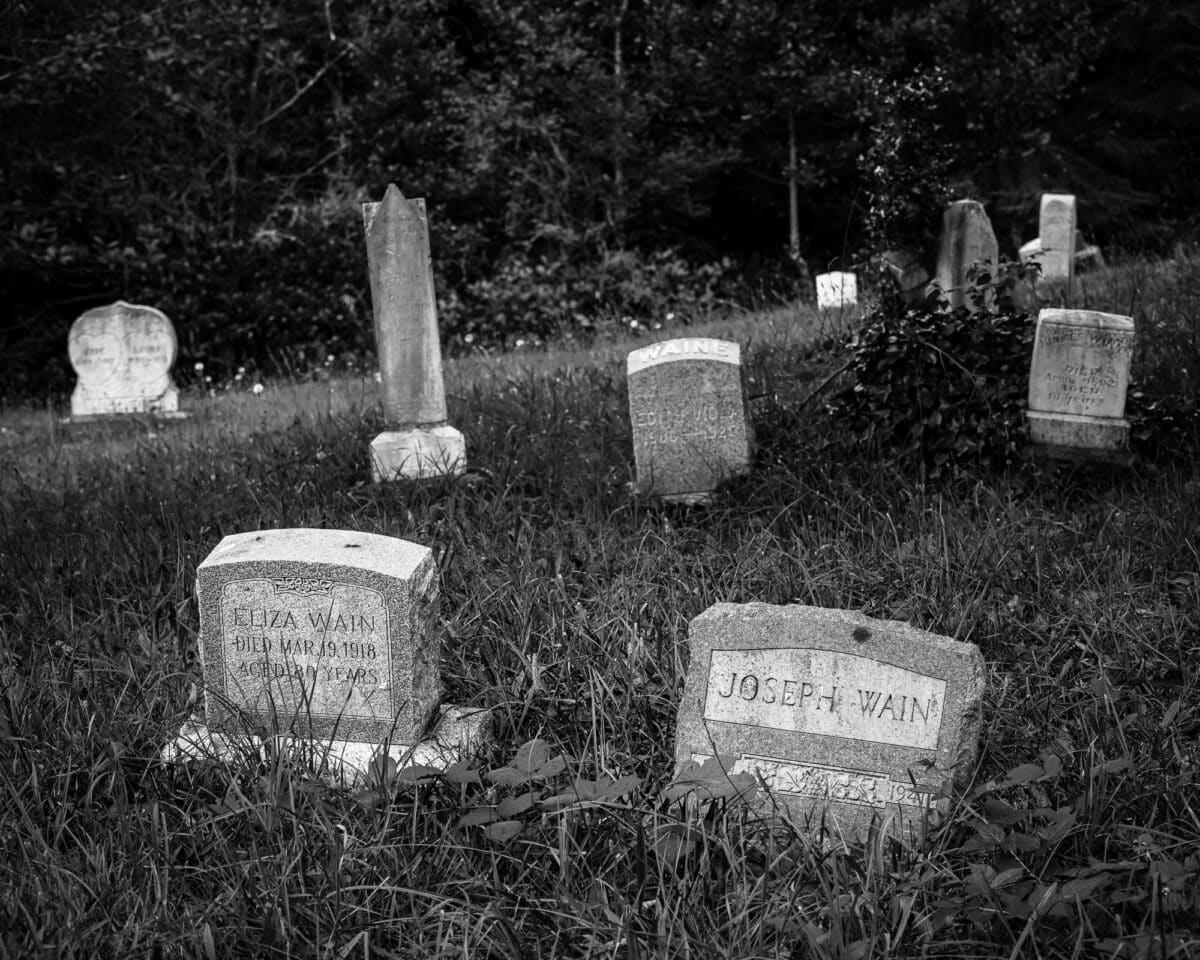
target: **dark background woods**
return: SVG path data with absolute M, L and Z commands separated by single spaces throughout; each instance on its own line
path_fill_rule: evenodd
M 1196 234 L 1200 202 L 1200 3 L 1115 0 L 947 0 L 939 3 L 856 0 L 602 0 L 304 0 L 31 0 L 9 4 L 0 15 L 0 177 L 6 228 L 0 236 L 0 396 L 42 396 L 68 387 L 65 330 L 81 310 L 122 297 L 159 306 L 176 322 L 184 375 L 200 360 L 219 381 L 240 366 L 271 372 L 368 361 L 372 347 L 358 206 L 392 182 L 429 202 L 443 336 L 449 347 L 589 330 L 600 324 L 796 295 L 804 277 L 789 255 L 788 182 L 797 183 L 799 252 L 813 271 L 861 263 L 869 251 L 902 244 L 927 255 L 943 201 L 965 195 L 985 201 L 1006 254 L 1036 234 L 1037 198 L 1044 189 L 1075 192 L 1086 237 L 1112 248 L 1164 254 Z

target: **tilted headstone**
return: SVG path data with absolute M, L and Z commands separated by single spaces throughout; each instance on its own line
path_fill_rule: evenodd
M 698 338 L 669 340 L 633 351 L 627 356 L 627 384 L 638 490 L 675 502 L 698 503 L 707 500 L 720 481 L 749 468 L 753 449 L 753 434 L 748 415 L 739 344 L 722 340 Z
M 689 630 L 690 664 L 677 718 L 676 745 L 677 773 L 716 758 L 726 774 L 753 773 L 800 828 L 862 838 L 876 819 L 895 836 L 919 835 L 922 819 L 931 808 L 945 813 L 948 800 L 930 801 L 946 782 L 968 779 L 977 759 L 986 668 L 978 647 L 914 628 L 905 622 L 876 620 L 857 612 L 802 605 L 716 604 L 692 620 Z
M 1043 194 L 1041 198 L 1039 229 L 1039 238 L 1043 252 L 1042 263 L 1042 278 L 1049 280 L 1066 280 L 1069 287 L 1074 275 L 1074 263 L 1076 224 L 1076 199 L 1074 195 L 1062 194 Z
M 401 539 L 360 532 L 320 529 L 278 529 L 227 535 L 197 568 L 196 592 L 200 614 L 200 651 L 205 687 L 205 719 L 186 728 L 167 756 L 229 751 L 225 745 L 258 729 L 311 742 L 336 766 L 362 772 L 383 743 L 389 744 L 394 758 L 424 743 L 441 698 L 436 566 L 430 549 Z M 425 753 L 457 747 L 468 739 L 461 710 L 443 718 Z
M 966 291 L 969 267 L 979 262 L 986 267 L 992 280 L 996 280 L 998 267 L 998 244 L 992 227 L 982 204 L 972 200 L 958 200 L 949 205 L 944 213 L 936 276 L 936 280 L 952 309 L 965 305 L 973 309 L 974 305 L 967 300 Z
M 448 424 L 425 199 L 406 200 L 394 183 L 389 185 L 381 202 L 362 205 L 381 378 L 386 430 L 371 443 L 372 470 L 375 481 L 405 477 L 420 478 L 463 473 L 466 461 L 463 435 Z
M 847 272 L 831 272 L 817 275 L 815 279 L 818 309 L 839 309 L 857 305 L 857 280 L 855 274 Z
M 69 359 L 79 378 L 71 399 L 72 417 L 106 416 L 133 413 L 154 413 L 173 414 L 178 412 L 178 391 L 171 379 L 170 371 L 176 357 L 177 343 L 174 327 L 164 313 L 151 307 L 118 301 L 108 306 L 88 310 L 76 319 L 69 332 L 68 343 Z
M 1116 460 L 1126 459 L 1129 431 L 1125 408 L 1135 331 L 1134 321 L 1130 317 L 1085 310 L 1046 308 L 1039 312 L 1030 371 L 1027 416 L 1030 438 L 1042 454 L 1052 457 Z

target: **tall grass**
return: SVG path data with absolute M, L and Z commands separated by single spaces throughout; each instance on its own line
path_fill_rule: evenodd
M 466 434 L 471 467 L 463 480 L 369 485 L 366 447 L 381 425 L 373 405 L 348 402 L 255 425 L 254 411 L 119 441 L 63 440 L 79 449 L 65 472 L 45 445 L 22 445 L 0 479 L 0 810 L 0 949 L 13 956 L 556 958 L 1164 957 L 1200 955 L 1200 824 L 1195 801 L 1200 748 L 1200 486 L 1194 457 L 1117 474 L 979 476 L 928 488 L 843 441 L 808 396 L 819 369 L 838 361 L 796 339 L 751 345 L 747 364 L 761 444 L 755 469 L 699 511 L 630 498 L 631 456 L 621 356 L 539 363 L 493 358 L 450 371 L 451 421 Z M 729 795 L 691 803 L 668 792 L 689 619 L 713 603 L 757 601 L 860 609 L 979 644 L 990 668 L 981 764 L 925 843 L 822 844 L 785 821 L 762 819 Z M 362 529 L 431 545 L 440 563 L 447 699 L 492 708 L 496 742 L 476 761 L 442 776 L 383 771 L 366 787 L 324 785 L 287 751 L 233 764 L 163 765 L 157 752 L 189 713 L 198 682 L 194 568 L 225 533 L 289 525 Z M 1176 329 L 1190 309 L 1177 291 L 1155 301 Z

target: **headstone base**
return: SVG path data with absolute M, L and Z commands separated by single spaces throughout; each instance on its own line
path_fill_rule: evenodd
M 421 479 L 462 474 L 466 467 L 465 442 L 461 432 L 448 424 L 431 427 L 415 427 L 398 431 L 387 431 L 377 436 L 371 443 L 372 482 L 381 482 L 404 478 Z
M 179 392 L 177 387 L 171 386 L 158 396 L 117 397 L 92 395 L 77 386 L 71 397 L 71 417 L 78 419 L 87 417 L 110 416 L 119 416 L 133 414 L 148 414 L 158 416 L 169 417 L 179 412 Z
M 1030 440 L 1035 446 L 1069 448 L 1094 454 L 1091 458 L 1108 459 L 1108 454 L 1119 454 L 1127 452 L 1130 426 L 1125 418 L 1097 417 L 1059 413 L 1049 413 L 1029 410 L 1027 416 Z
M 720 759 L 727 776 L 750 773 L 760 788 L 755 807 L 773 810 L 793 823 L 801 833 L 813 835 L 822 827 L 829 839 L 850 842 L 866 842 L 874 825 L 882 834 L 919 843 L 924 840 L 928 828 L 938 825 L 943 818 L 944 801 L 934 802 L 932 789 L 919 793 L 913 790 L 911 778 L 898 779 L 883 772 L 745 755 Z M 717 759 L 713 754 L 691 753 L 692 762 L 702 764 Z M 883 794 L 903 798 L 904 802 L 880 802 Z M 686 773 L 686 765 L 677 763 L 676 774 Z
M 451 763 L 476 756 L 490 735 L 490 710 L 444 705 L 432 733 L 416 744 L 390 744 L 386 754 L 400 766 L 428 766 L 445 770 Z M 165 762 L 179 762 L 190 759 L 204 759 L 228 762 L 262 750 L 265 742 L 259 737 L 210 730 L 199 718 L 194 717 L 184 724 L 176 738 L 162 749 L 161 756 Z M 319 773 L 326 779 L 349 783 L 365 777 L 372 762 L 382 753 L 380 744 L 345 740 L 315 741 L 284 734 L 274 738 L 277 747 L 288 744 L 310 752 Z

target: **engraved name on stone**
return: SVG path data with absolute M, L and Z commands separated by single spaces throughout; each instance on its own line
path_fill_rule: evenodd
M 711 650 L 704 714 L 704 719 L 864 741 L 933 750 L 937 750 L 947 682 L 873 659 L 827 650 L 804 648 Z
M 221 630 L 225 640 L 226 695 L 245 708 L 261 710 L 270 704 L 281 717 L 297 713 L 322 720 L 343 717 L 391 718 L 391 650 L 388 640 L 388 614 L 383 594 L 366 586 L 329 580 L 294 578 L 244 578 L 225 583 L 220 596 Z
M 715 360 L 732 364 L 740 364 L 740 345 L 731 342 L 705 338 L 672 340 L 648 346 L 631 352 L 627 360 L 627 374 L 631 375 L 668 360 L 689 357 L 707 360 Z
M 1060 325 L 1050 322 L 1044 323 L 1039 345 L 1051 355 L 1060 354 L 1058 362 L 1039 363 L 1043 385 L 1039 397 L 1055 409 L 1080 414 L 1120 417 L 1123 413 L 1126 381 L 1116 365 L 1129 363 L 1120 355 L 1133 353 L 1133 337 L 1126 331 L 1115 332 L 1071 325 Z

